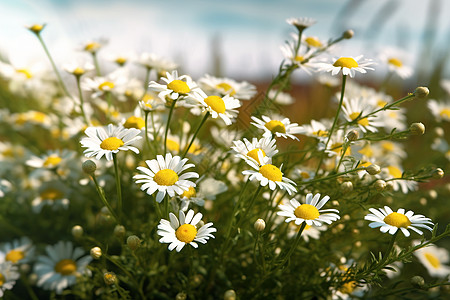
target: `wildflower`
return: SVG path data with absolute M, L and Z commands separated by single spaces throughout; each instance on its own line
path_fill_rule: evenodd
M 264 137 L 260 139 L 253 138 L 251 142 L 245 138 L 241 141 L 233 141 L 234 146 L 230 148 L 236 152 L 236 156 L 245 160 L 253 159 L 257 163 L 259 163 L 258 156 L 258 151 L 262 151 L 264 157 L 272 158 L 278 151 L 275 144 L 276 140 L 269 137 Z
M 310 193 L 306 195 L 306 204 L 300 204 L 296 199 L 292 199 L 287 205 L 278 205 L 281 211 L 276 213 L 281 216 L 287 217 L 286 222 L 288 223 L 292 221 L 297 225 L 301 225 L 304 221 L 307 225 L 321 226 L 325 223 L 330 224 L 334 221 L 338 220 L 341 217 L 337 214 L 339 211 L 335 209 L 330 209 L 320 210 L 327 202 L 330 198 L 329 196 L 325 196 L 319 201 L 321 195 L 319 193 L 314 195 L 314 196 Z
M 300 126 L 301 130 L 299 130 L 299 133 L 307 136 L 316 138 L 322 141 L 326 141 L 327 138 L 329 133 L 327 129 L 331 127 L 331 122 L 328 120 L 320 120 L 322 121 L 311 120 L 310 124 L 307 124 Z
M 431 276 L 440 277 L 447 277 L 450 273 L 450 267 L 444 264 L 449 262 L 449 256 L 448 252 L 445 248 L 441 248 L 431 244 L 426 247 L 418 249 L 419 250 L 414 251 L 414 254 L 419 260 L 427 270 Z M 413 244 L 418 244 L 420 241 L 414 241 Z
M 57 150 L 50 150 L 45 154 L 39 157 L 33 156 L 24 163 L 29 166 L 36 168 L 52 169 L 56 168 L 68 160 L 75 156 L 75 153 L 66 149 L 62 150 L 63 151 Z
M 311 74 L 311 70 L 312 72 L 316 66 L 316 63 L 314 63 L 314 58 L 311 58 L 313 51 L 312 49 L 303 54 L 298 53 L 301 51 L 296 52 L 296 43 L 290 40 L 280 47 L 284 57 L 288 60 L 294 65 L 297 65 L 299 68 L 303 69 L 306 73 Z
M 276 103 L 282 105 L 290 105 L 294 103 L 295 103 L 295 99 L 288 93 L 283 92 L 273 89 L 271 89 L 268 93 L 267 97 L 270 99 L 271 99 Z M 276 99 L 275 97 L 276 95 Z
M 288 118 L 284 118 L 280 121 L 281 118 L 273 119 L 266 116 L 261 116 L 262 120 L 252 116 L 251 118 L 254 122 L 250 123 L 258 128 L 265 130 L 264 131 L 263 137 L 270 137 L 272 136 L 288 138 L 287 137 L 297 140 L 299 139 L 292 134 L 297 134 L 301 133 L 302 129 L 297 123 L 291 123 Z
M 342 70 L 343 75 L 350 75 L 350 77 L 355 77 L 355 71 L 362 73 L 367 73 L 366 69 L 367 70 L 375 70 L 369 66 L 374 64 L 371 59 L 366 59 L 362 60 L 363 56 L 361 55 L 356 57 L 345 57 L 335 58 L 333 63 L 317 63 L 318 70 L 321 71 L 331 72 L 332 75 L 336 75 Z
M 20 239 L 15 239 L 11 242 L 5 243 L 0 246 L 0 252 L 5 253 L 4 260 L 8 261 L 14 264 L 21 264 L 29 262 L 33 259 L 34 251 L 35 247 L 34 247 L 32 242 L 29 238 L 25 237 L 21 237 Z
M 180 208 L 183 211 L 187 211 L 190 203 L 195 204 L 199 206 L 204 206 L 206 200 L 215 200 L 217 195 L 226 191 L 228 188 L 226 184 L 220 181 L 210 178 L 202 179 L 202 181 L 198 185 L 198 189 L 191 186 L 188 190 L 183 192 L 180 196 L 181 203 Z
M 373 115 L 367 117 L 361 118 L 361 116 L 365 115 L 370 112 L 371 112 L 375 109 L 363 101 L 359 98 L 354 98 L 350 99 L 344 98 L 344 104 L 342 108 L 343 113 L 345 118 L 350 122 L 356 121 L 355 125 L 357 125 L 361 131 L 365 133 L 369 131 L 372 132 L 378 132 L 378 127 L 384 125 L 378 121 L 377 117 Z
M 137 183 L 145 183 L 141 186 L 141 190 L 146 191 L 150 196 L 157 190 L 156 200 L 159 204 L 167 193 L 172 198 L 175 194 L 182 195 L 184 191 L 188 191 L 190 187 L 194 187 L 197 185 L 193 182 L 186 179 L 192 178 L 199 178 L 198 174 L 194 172 L 189 172 L 181 174 L 184 171 L 194 166 L 194 164 L 185 164 L 188 160 L 187 158 L 181 159 L 180 155 L 172 157 L 172 154 L 167 153 L 165 158 L 161 155 L 157 155 L 156 159 L 144 161 L 148 167 L 137 167 L 138 170 L 144 173 L 133 176 Z
M 86 157 L 94 157 L 98 160 L 105 155 L 106 159 L 109 161 L 113 159 L 113 154 L 117 153 L 121 150 L 130 150 L 138 154 L 140 150 L 130 145 L 141 138 L 141 136 L 137 136 L 142 132 L 140 130 L 133 128 L 127 129 L 120 126 L 116 126 L 110 123 L 107 127 L 89 127 L 84 131 L 88 137 L 81 140 L 81 146 L 87 148 L 84 152 Z
M 254 224 L 254 227 L 257 232 L 260 232 L 264 230 L 266 226 L 266 225 L 265 221 L 262 219 L 257 219 Z
M 179 219 L 172 213 L 169 214 L 170 221 L 163 219 L 159 222 L 157 234 L 161 236 L 160 243 L 169 243 L 168 248 L 171 252 L 174 248 L 179 253 L 186 244 L 189 244 L 196 249 L 198 246 L 197 242 L 205 244 L 209 238 L 214 238 L 212 233 L 218 231 L 212 227 L 213 223 L 208 223 L 198 228 L 198 224 L 201 220 L 202 216 L 201 212 L 194 215 L 194 210 L 189 210 L 186 215 L 183 211 L 179 210 Z
M 165 58 L 163 58 L 156 54 L 144 52 L 139 57 L 136 61 L 137 63 L 150 70 L 152 69 L 156 70 L 158 74 L 165 74 L 165 72 L 170 72 L 177 68 L 177 64 Z
M 207 74 L 199 79 L 198 82 L 201 89 L 208 95 L 218 95 L 223 96 L 228 95 L 236 99 L 243 100 L 248 100 L 252 98 L 256 93 L 256 87 L 253 85 L 245 81 L 239 82 L 229 78 L 222 78 L 214 77 Z
M 422 236 L 423 232 L 415 227 L 427 229 L 431 231 L 433 229 L 426 224 L 433 225 L 430 219 L 422 215 L 414 215 L 413 211 L 404 212 L 406 211 L 402 208 L 398 209 L 397 212 L 393 212 L 387 205 L 383 208 L 376 209 L 372 208 L 368 209 L 372 214 L 366 215 L 364 219 L 368 220 L 373 222 L 369 224 L 369 227 L 374 228 L 380 227 L 380 231 L 384 233 L 388 232 L 393 235 L 400 229 L 407 238 L 410 234 L 408 230 L 409 228 Z
M 39 194 L 32 202 L 32 208 L 35 213 L 39 213 L 43 207 L 47 205 L 51 206 L 55 210 L 61 207 L 67 209 L 70 202 L 68 197 L 69 193 L 68 187 L 60 181 L 48 181 L 50 182 L 45 182 L 40 186 L 38 190 Z
M 316 23 L 316 20 L 312 18 L 304 17 L 300 17 L 302 18 L 290 18 L 286 19 L 286 22 L 291 25 L 296 27 L 300 32 Z
M 450 121 L 450 101 L 438 101 L 433 99 L 429 99 L 431 100 L 428 100 L 427 105 L 429 109 L 435 118 L 439 121 Z
M 125 86 L 128 81 L 126 74 L 122 70 L 118 69 L 118 70 L 111 73 L 105 76 L 90 78 L 87 77 L 82 79 L 81 83 L 81 87 L 83 90 L 92 92 L 91 98 L 97 98 L 107 93 L 111 93 L 115 95 L 118 100 L 124 100 L 123 93 L 124 95 Z
M 40 34 L 41 31 L 45 28 L 46 24 L 44 23 L 42 24 L 35 24 L 28 26 L 26 26 L 26 28 L 37 35 Z
M 151 81 L 148 88 L 152 91 L 159 92 L 159 97 L 165 100 L 165 96 L 167 96 L 174 101 L 182 96 L 186 96 L 190 92 L 195 89 L 197 89 L 197 85 L 193 81 L 190 76 L 186 75 L 178 76 L 178 72 L 176 70 L 171 73 L 167 72 L 166 77 L 162 77 L 161 80 L 167 84 L 161 84 Z
M 239 111 L 235 110 L 241 106 L 240 101 L 228 95 L 222 97 L 215 95 L 207 96 L 201 89 L 195 91 L 189 99 L 193 100 L 199 103 L 202 107 L 202 111 L 208 111 L 213 119 L 220 117 L 224 121 L 226 125 L 232 125 L 232 119 L 235 118 L 238 112 Z
M 70 62 L 72 63 L 65 64 L 63 67 L 64 70 L 69 73 L 75 76 L 79 77 L 83 75 L 87 72 L 94 70 L 94 68 L 95 68 L 93 64 L 89 62 L 83 62 L 85 63 L 79 62 Z
M 314 226 L 306 225 L 301 235 L 302 239 L 306 241 L 304 242 L 309 242 L 309 239 L 319 239 L 321 232 L 327 230 L 327 228 L 324 224 L 324 226 Z M 301 227 L 301 226 L 297 225 L 293 222 L 290 222 L 288 228 L 287 238 L 292 238 L 296 236 Z
M 72 242 L 66 242 L 60 241 L 53 246 L 47 245 L 46 250 L 47 255 L 40 255 L 34 267 L 34 271 L 38 276 L 37 286 L 41 287 L 46 290 L 56 291 L 57 294 L 61 294 L 64 289 L 74 284 L 75 284 L 77 275 L 89 275 L 90 273 L 86 266 L 91 262 L 92 258 L 90 255 L 83 256 L 84 250 L 81 248 L 74 248 Z
M 403 178 L 403 171 L 402 167 L 397 164 L 393 163 L 386 166 L 386 167 L 382 168 L 381 173 L 376 177 L 382 179 L 386 181 L 390 179 L 398 179 L 396 180 L 391 180 L 388 182 L 392 182 L 395 191 L 401 190 L 405 194 L 409 192 L 409 191 L 413 191 L 417 189 L 417 182 L 411 179 Z
M 93 40 L 87 42 L 81 46 L 81 50 L 94 54 L 104 46 L 107 44 L 107 40 L 102 38 Z
M 14 286 L 16 282 L 17 279 L 19 279 L 20 275 L 19 271 L 17 266 L 13 264 L 9 261 L 4 261 L 0 255 L 0 298 L 4 297 L 4 292 L 7 290 L 11 290 Z
M 388 48 L 381 53 L 379 57 L 381 61 L 387 65 L 389 71 L 395 74 L 401 78 L 404 79 L 411 77 L 413 74 L 413 69 L 405 64 L 405 58 L 409 54 L 399 49 L 392 48 Z
M 116 274 L 112 272 L 105 272 L 103 276 L 105 284 L 110 285 L 116 284 L 118 280 Z

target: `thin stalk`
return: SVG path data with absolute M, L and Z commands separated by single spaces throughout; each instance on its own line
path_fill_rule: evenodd
M 200 130 L 200 129 L 207 119 L 209 117 L 210 113 L 208 112 L 207 111 L 204 117 L 197 128 L 190 142 L 186 148 L 182 156 L 182 158 L 184 158 L 188 152 L 194 141 L 197 135 Z
M 84 110 L 84 99 L 83 94 L 81 88 L 80 80 L 80 76 L 76 76 L 76 81 L 79 95 L 80 103 L 80 108 L 82 115 L 83 118 L 87 126 L 91 125 L 90 124 Z
M 142 101 L 145 96 L 148 90 L 149 80 L 151 69 L 152 68 L 146 67 L 146 73 L 144 83 L 144 91 L 141 97 L 141 99 Z
M 113 154 L 114 169 L 115 171 L 116 188 L 118 199 L 118 208 L 119 216 L 123 215 L 122 214 L 122 199 L 121 186 L 119 170 L 117 158 L 116 155 L 118 154 Z
M 172 116 L 175 105 L 178 99 L 174 99 L 170 108 L 169 114 L 165 131 L 164 142 L 164 155 L 167 151 L 167 139 L 170 123 Z
M 277 268 L 277 269 L 282 267 L 287 261 L 293 253 L 297 247 L 301 238 L 301 235 L 307 224 L 305 223 L 307 222 L 303 222 L 298 232 L 295 240 L 293 245 L 289 250 L 289 251 L 284 258 L 282 262 Z M 276 271 L 275 269 L 274 271 Z
M 239 219 L 239 221 L 236 226 L 236 228 L 239 228 L 245 220 L 247 216 L 254 204 L 255 200 L 257 197 L 263 186 L 259 185 L 256 192 L 255 193 L 250 201 L 250 203 L 248 207 L 245 211 L 243 216 Z
M 101 76 L 101 73 L 99 63 L 97 58 L 97 54 L 96 52 L 92 52 L 93 61 L 95 66 L 96 74 L 97 76 Z
M 157 138 L 157 133 L 155 125 L 154 118 L 153 110 L 151 111 L 150 112 L 152 125 L 153 133 L 152 132 L 153 136 L 153 141 L 156 142 Z M 155 142 L 155 151 L 158 152 L 157 145 Z M 159 132 L 160 127 L 158 130 L 158 134 Z
M 145 118 L 144 117 L 145 121 L 145 138 L 146 144 L 150 152 L 151 148 L 151 145 L 149 141 L 148 134 L 148 117 L 149 111 L 145 110 L 144 112 Z
M 120 224 L 119 219 L 119 218 L 112 208 L 108 201 L 107 200 L 102 189 L 98 183 L 98 182 L 94 174 L 91 175 L 91 176 L 95 184 L 96 188 L 97 191 L 103 204 L 107 207 L 112 217 L 115 219 L 116 223 Z
M 400 231 L 400 229 L 398 229 L 394 235 L 393 235 L 386 251 L 385 254 L 380 263 L 380 265 L 383 265 L 386 261 L 388 259 L 389 255 L 391 252 L 395 242 L 395 240 L 397 236 Z

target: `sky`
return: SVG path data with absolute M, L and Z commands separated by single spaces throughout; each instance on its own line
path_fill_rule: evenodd
M 355 30 L 355 38 L 342 44 L 337 50 L 337 56 L 362 55 L 366 57 L 374 56 L 373 50 L 387 46 L 401 47 L 417 57 L 421 52 L 430 3 L 440 6 L 433 14 L 432 23 L 436 28 L 428 28 L 427 36 L 436 38 L 432 45 L 436 53 L 443 52 L 450 39 L 450 20 L 443 12 L 450 12 L 450 1 L 440 0 L 284 0 L 169 0 L 165 1 L 133 0 L 122 1 L 114 0 L 0 0 L 1 17 L 0 25 L 0 51 L 13 62 L 35 61 L 44 57 L 35 37 L 23 27 L 36 23 L 48 23 L 43 35 L 58 64 L 70 62 L 78 55 L 81 45 L 95 38 L 106 38 L 109 42 L 100 54 L 111 54 L 152 52 L 171 59 L 183 66 L 184 71 L 195 77 L 211 72 L 212 58 L 212 45 L 214 40 L 222 60 L 223 75 L 238 78 L 267 78 L 274 74 L 283 58 L 280 47 L 293 31 L 292 27 L 286 23 L 286 19 L 292 17 L 312 17 L 318 22 L 305 33 L 325 40 L 338 37 L 345 29 Z

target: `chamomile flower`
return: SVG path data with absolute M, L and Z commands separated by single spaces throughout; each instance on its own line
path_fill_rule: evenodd
M 241 142 L 241 140 L 237 141 L 233 141 L 233 146 L 230 148 L 236 152 L 236 156 L 245 160 L 252 159 L 257 163 L 259 163 L 258 156 L 258 151 L 262 151 L 263 156 L 271 158 L 275 155 L 278 151 L 275 144 L 276 140 L 269 137 L 264 137 L 260 139 L 253 138 L 251 142 L 245 138 Z
M 161 236 L 160 243 L 169 243 L 168 248 L 171 252 L 174 248 L 179 253 L 185 245 L 190 244 L 193 248 L 198 248 L 198 242 L 206 245 L 208 238 L 213 238 L 215 237 L 211 234 L 217 231 L 216 228 L 212 227 L 213 223 L 208 223 L 198 228 L 198 224 L 201 220 L 202 216 L 201 212 L 194 215 L 194 210 L 189 210 L 186 215 L 183 211 L 179 210 L 179 219 L 172 213 L 169 214 L 170 221 L 163 219 L 160 222 L 158 226 L 157 234 Z
M 450 121 L 450 101 L 438 101 L 433 99 L 429 99 L 431 100 L 428 100 L 427 105 L 429 109 L 435 118 L 439 121 Z
M 310 239 L 319 239 L 321 232 L 327 230 L 327 226 L 317 226 L 306 225 L 301 235 L 302 239 L 306 240 L 304 241 L 308 243 Z M 290 223 L 289 223 L 287 236 L 288 238 L 292 238 L 296 236 L 298 232 L 301 227 L 293 222 L 292 222 Z
M 301 133 L 302 129 L 297 123 L 291 123 L 288 118 L 280 118 L 272 119 L 266 116 L 261 116 L 262 120 L 252 116 L 251 118 L 254 122 L 250 123 L 258 128 L 265 130 L 263 136 L 266 137 L 276 136 L 277 137 L 291 138 L 297 140 L 299 139 L 293 135 Z
M 375 64 L 369 59 L 362 59 L 363 57 L 362 55 L 355 57 L 346 57 L 334 58 L 332 62 L 328 63 L 317 63 L 318 71 L 322 71 L 331 72 L 332 75 L 337 75 L 342 70 L 342 75 L 350 75 L 350 77 L 355 77 L 355 72 L 366 73 L 368 72 L 365 70 L 375 70 L 369 66 Z
M 173 73 L 166 72 L 166 77 L 162 77 L 161 80 L 167 84 L 160 84 L 154 81 L 150 81 L 149 88 L 151 91 L 158 92 L 159 97 L 163 99 L 167 96 L 174 101 L 182 96 L 185 96 L 193 90 L 198 89 L 196 83 L 192 80 L 190 76 L 186 75 L 178 76 L 178 72 L 176 70 L 171 72 Z
M 271 190 L 275 190 L 277 186 L 281 189 L 287 191 L 290 196 L 298 190 L 293 186 L 297 184 L 283 175 L 281 169 L 271 164 L 271 160 L 268 156 L 263 156 L 262 150 L 258 150 L 258 160 L 247 160 L 246 162 L 257 171 L 251 170 L 246 170 L 241 173 L 244 175 L 250 175 L 249 180 L 255 179 L 260 182 L 260 185 L 264 187 L 268 185 Z
M 308 225 L 321 226 L 325 223 L 330 224 L 334 221 L 338 220 L 341 217 L 338 215 L 339 211 L 335 209 L 327 209 L 321 210 L 322 207 L 327 203 L 330 198 L 329 196 L 325 196 L 319 201 L 321 195 L 318 193 L 313 196 L 311 193 L 306 195 L 306 204 L 301 204 L 295 199 L 290 200 L 287 205 L 279 205 L 280 211 L 276 213 L 281 216 L 287 217 L 285 221 L 287 223 L 294 221 L 295 225 L 300 225 L 304 222 Z
M 417 182 L 413 180 L 409 179 L 401 179 L 403 176 L 403 170 L 401 166 L 396 164 L 392 164 L 386 166 L 382 169 L 380 174 L 375 176 L 384 180 L 394 179 L 395 180 L 390 180 L 393 184 L 394 191 L 401 190 L 405 194 L 411 191 L 415 191 L 417 188 Z
M 177 64 L 165 58 L 163 58 L 156 54 L 144 52 L 140 55 L 136 61 L 139 64 L 148 69 L 155 70 L 159 74 L 165 74 L 165 72 L 170 72 L 177 68 L 178 66 Z
M 46 250 L 47 255 L 40 255 L 34 267 L 34 272 L 38 275 L 37 286 L 47 290 L 54 291 L 58 294 L 61 294 L 64 289 L 74 284 L 75 284 L 77 276 L 90 274 L 90 271 L 86 268 L 92 259 L 90 255 L 83 256 L 84 250 L 78 247 L 74 248 L 72 242 L 67 242 L 60 241 L 53 246 L 47 245 L 45 250 Z
M 223 96 L 228 95 L 236 99 L 243 100 L 248 100 L 252 98 L 256 93 L 256 87 L 253 85 L 245 81 L 239 82 L 229 78 L 222 78 L 214 77 L 207 74 L 198 80 L 199 85 L 204 92 L 208 95 L 218 95 Z
M 52 169 L 56 168 L 68 160 L 75 156 L 75 152 L 70 151 L 66 149 L 62 150 L 50 150 L 45 154 L 41 156 L 33 156 L 26 161 L 26 165 L 36 168 Z
M 301 17 L 299 18 L 290 18 L 286 19 L 286 22 L 291 25 L 296 27 L 299 31 L 303 31 L 304 29 L 309 27 L 315 24 L 316 22 L 316 20 L 312 18 L 306 17 Z
M 311 120 L 310 124 L 306 124 L 301 126 L 300 125 L 301 129 L 299 132 L 301 134 L 319 139 L 321 141 L 326 141 L 328 137 L 329 131 L 328 133 L 328 128 L 331 128 L 331 121 L 327 119 L 323 119 L 325 120 L 315 121 L 317 120 Z
M 314 51 L 311 49 L 305 53 L 298 53 L 302 51 L 296 52 L 296 45 L 294 41 L 289 41 L 282 45 L 280 48 L 284 57 L 292 63 L 290 64 L 296 65 L 310 75 L 312 70 L 313 72 L 315 65 L 314 58 L 310 58 Z
M 371 208 L 368 210 L 372 213 L 367 215 L 363 218 L 373 222 L 369 224 L 369 227 L 374 228 L 380 227 L 380 231 L 384 233 L 388 232 L 392 235 L 396 233 L 400 229 L 407 238 L 410 234 L 408 229 L 412 230 L 421 235 L 424 233 L 416 227 L 427 229 L 432 231 L 432 229 L 429 225 L 434 226 L 430 219 L 422 215 L 414 215 L 414 212 L 411 210 L 405 213 L 405 209 L 401 208 L 396 211 L 398 212 L 393 212 L 392 209 L 387 206 L 383 208 L 375 209 L 376 208 Z
M 66 185 L 65 185 L 60 181 L 48 181 L 50 182 L 45 182 L 39 187 L 38 192 L 38 196 L 32 200 L 32 208 L 35 213 L 39 213 L 45 205 L 51 206 L 55 210 L 59 208 L 67 209 L 70 203 L 68 195 L 69 191 Z
M 75 61 L 63 65 L 63 69 L 67 72 L 75 76 L 81 76 L 85 74 L 87 72 L 91 71 L 95 68 L 93 64 L 89 62 Z
M 408 56 L 408 53 L 399 49 L 387 48 L 381 53 L 379 57 L 381 61 L 387 65 L 389 71 L 399 76 L 400 78 L 405 79 L 411 77 L 413 73 L 413 69 L 405 64 L 404 58 Z
M 201 177 L 197 182 L 198 187 L 189 187 L 188 191 L 185 191 L 179 196 L 181 201 L 180 210 L 186 211 L 191 203 L 200 206 L 204 206 L 206 200 L 215 200 L 216 196 L 217 195 L 224 192 L 228 189 L 226 184 L 220 181 L 216 180 L 212 178 L 208 178 L 203 180 Z M 198 182 L 201 180 L 199 184 Z
M 448 250 L 436 246 L 432 244 L 428 246 L 414 251 L 414 254 L 419 260 L 427 270 L 430 275 L 436 277 L 445 277 L 450 275 L 450 266 L 444 264 L 449 263 L 449 255 Z M 421 242 L 418 241 L 414 241 L 413 244 L 417 244 Z
M 213 119 L 220 118 L 224 121 L 226 125 L 231 125 L 233 120 L 236 116 L 239 111 L 235 110 L 241 106 L 240 101 L 228 95 L 222 97 L 215 95 L 209 96 L 201 90 L 199 89 L 193 92 L 189 99 L 199 103 L 201 106 L 203 111 L 208 111 Z
M 83 90 L 92 92 L 91 98 L 97 98 L 107 93 L 111 93 L 115 95 L 118 100 L 126 100 L 123 96 L 125 89 L 125 87 L 128 81 L 128 77 L 123 70 L 118 69 L 118 70 L 103 77 L 85 78 L 82 78 L 81 87 Z
M 121 150 L 130 150 L 138 154 L 139 150 L 135 147 L 131 146 L 134 142 L 142 138 L 141 136 L 137 136 L 142 132 L 135 128 L 131 128 L 127 129 L 121 126 L 117 126 L 110 124 L 106 127 L 89 127 L 84 131 L 88 137 L 82 139 L 81 142 L 82 147 L 89 148 L 84 151 L 86 157 L 94 157 L 98 160 L 105 156 L 108 161 L 113 160 L 113 154 L 117 153 Z
M 32 242 L 29 238 L 25 237 L 21 237 L 20 239 L 15 239 L 11 242 L 5 243 L 0 246 L 0 251 L 5 254 L 4 260 L 9 261 L 14 264 L 20 264 L 30 262 L 33 258 L 34 251 L 34 247 Z
M 4 297 L 4 292 L 7 290 L 11 290 L 14 286 L 16 282 L 17 279 L 19 279 L 20 275 L 19 271 L 17 266 L 8 261 L 4 261 L 2 254 L 4 253 L 0 253 L 0 298 Z
M 148 167 L 137 167 L 138 170 L 144 173 L 133 176 L 137 183 L 143 183 L 141 190 L 145 191 L 146 189 L 147 194 L 151 195 L 157 191 L 156 200 L 159 204 L 167 193 L 171 197 L 175 196 L 175 194 L 180 195 L 189 190 L 189 187 L 196 187 L 195 183 L 187 179 L 200 177 L 196 172 L 189 172 L 181 174 L 184 171 L 194 166 L 194 164 L 185 164 L 188 160 L 187 158 L 181 159 L 180 155 L 172 157 L 172 154 L 167 153 L 165 158 L 161 155 L 157 155 L 156 159 L 144 161 Z
M 383 125 L 382 123 L 378 121 L 377 117 L 373 115 L 367 117 L 361 118 L 363 116 L 375 110 L 374 108 L 360 99 L 356 98 L 349 99 L 344 97 L 344 103 L 342 107 L 342 111 L 344 116 L 347 121 L 351 122 L 356 120 L 356 124 L 362 132 L 366 132 L 370 131 L 371 132 L 377 132 L 379 127 Z
M 94 54 L 107 44 L 109 42 L 105 39 L 103 38 L 100 38 L 96 39 L 90 40 L 81 45 L 80 50 L 85 51 L 89 53 Z

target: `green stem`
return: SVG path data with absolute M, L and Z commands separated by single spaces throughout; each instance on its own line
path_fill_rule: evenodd
M 293 245 L 289 250 L 289 251 L 284 258 L 282 262 L 277 268 L 281 268 L 288 260 L 293 253 L 297 247 L 301 238 L 301 235 L 307 224 L 305 223 L 307 222 L 303 222 L 297 234 Z
M 141 99 L 142 101 L 145 96 L 148 90 L 149 82 L 149 80 L 151 69 L 152 68 L 146 67 L 146 73 L 144 83 L 144 91 L 141 97 Z
M 148 134 L 148 117 L 149 111 L 144 110 L 146 111 L 144 111 L 145 119 L 145 138 L 146 144 L 150 152 L 151 148 L 151 145 L 149 141 Z
M 94 174 L 91 175 L 93 176 L 91 176 L 94 182 L 98 193 L 102 202 L 108 209 L 112 217 L 115 219 L 116 223 L 120 224 L 118 216 L 116 214 L 107 200 L 104 194 L 103 190 L 98 183 L 98 182 Z
M 118 154 L 113 154 L 114 169 L 115 171 L 116 188 L 118 199 L 118 211 L 120 217 L 122 214 L 122 199 L 121 186 L 119 170 L 117 158 L 116 155 Z
M 190 142 L 186 148 L 182 156 L 182 158 L 184 158 L 188 152 L 194 141 L 197 135 L 200 130 L 200 129 L 207 119 L 209 117 L 210 113 L 208 112 L 207 111 L 204 117 L 197 128 Z
M 165 131 L 164 142 L 164 154 L 166 154 L 167 150 L 167 139 L 170 123 L 172 116 L 175 105 L 178 99 L 174 99 L 172 103 L 170 109 L 169 114 Z
M 140 288 L 140 286 L 139 284 L 133 275 L 121 264 L 113 259 L 113 258 L 106 254 L 103 254 L 104 257 L 109 261 L 115 265 L 127 276 L 129 280 L 133 282 L 142 299 L 146 299 L 146 298 L 143 292 Z
M 153 139 L 155 148 L 155 152 L 158 152 L 157 145 L 156 140 L 157 142 L 157 133 L 155 125 L 153 110 L 151 111 L 150 112 L 152 125 L 153 133 L 152 132 L 153 136 Z M 160 127 L 158 130 L 158 134 L 159 132 Z
M 397 236 L 400 231 L 400 229 L 398 229 L 394 235 L 393 235 L 386 251 L 384 256 L 381 261 L 379 265 L 382 266 L 387 260 L 391 252 L 394 245 L 395 240 Z
M 82 115 L 83 118 L 87 126 L 91 125 L 90 124 L 84 110 L 84 99 L 81 87 L 80 80 L 80 76 L 76 76 L 76 81 L 79 95 L 80 103 L 80 108 Z
M 257 197 L 263 186 L 259 185 L 256 192 L 255 193 L 250 201 L 250 203 L 248 207 L 245 211 L 244 214 L 239 220 L 236 226 L 236 228 L 239 228 L 245 220 L 247 216 L 254 204 L 255 200 Z
M 99 76 L 101 76 L 101 73 L 99 63 L 97 58 L 97 54 L 96 52 L 92 52 L 93 61 L 95 66 L 96 71 L 96 75 Z

